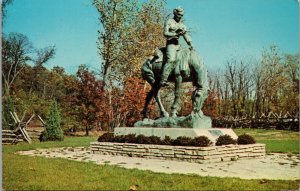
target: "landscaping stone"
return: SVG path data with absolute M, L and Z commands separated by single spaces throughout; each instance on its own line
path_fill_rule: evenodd
M 175 146 L 139 144 L 127 143 L 101 142 L 92 142 L 90 148 L 91 148 L 91 152 L 100 154 L 103 153 L 111 155 L 121 154 L 124 156 L 134 156 L 146 158 L 159 158 L 167 160 L 174 158 L 179 161 L 185 161 L 188 159 L 196 159 L 191 161 L 193 162 L 202 163 L 217 162 L 235 160 L 239 159 L 263 157 L 265 156 L 265 144 L 234 145 L 229 145 L 217 146 L 205 147 Z M 118 149 L 115 148 L 118 147 Z

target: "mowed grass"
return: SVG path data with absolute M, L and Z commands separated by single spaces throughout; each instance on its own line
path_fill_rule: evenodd
M 97 140 L 97 137 L 68 137 L 62 142 L 52 142 L 34 143 L 30 145 L 25 143 L 11 146 L 3 146 L 3 188 L 6 190 L 129 190 L 129 186 L 138 185 L 138 190 L 296 190 L 299 186 L 299 181 L 277 180 L 247 180 L 236 178 L 203 177 L 196 175 L 168 174 L 160 173 L 156 173 L 149 171 L 143 171 L 135 169 L 125 169 L 117 166 L 107 165 L 98 165 L 93 163 L 79 162 L 65 159 L 23 156 L 14 153 L 21 150 L 30 150 L 40 148 L 67 147 L 88 146 L 90 142 Z M 246 133 L 251 134 L 258 133 L 254 130 L 246 130 Z M 255 138 L 259 141 L 268 141 L 258 136 Z M 269 144 L 275 146 L 271 149 L 278 149 L 274 143 L 267 143 L 267 149 Z M 289 136 L 296 138 L 294 132 Z M 286 141 L 288 141 L 287 135 L 285 135 Z M 238 134 L 243 133 L 240 129 Z M 261 133 L 260 136 L 263 137 Z
M 254 137 L 258 143 L 262 143 L 266 144 L 266 150 L 269 154 L 269 152 L 291 153 L 299 153 L 299 132 L 290 131 L 282 130 L 275 130 L 255 129 L 234 129 L 237 135 L 240 135 L 245 133 L 250 135 Z
M 102 165 L 72 161 L 64 159 L 49 159 L 41 157 L 17 156 L 10 154 L 5 154 L 4 158 L 3 179 L 3 185 L 5 190 L 128 190 L 131 185 L 139 185 L 139 189 L 144 190 L 232 190 L 262 190 L 297 189 L 298 181 L 290 181 L 272 180 L 268 181 L 256 180 L 244 180 L 236 178 L 228 178 L 202 177 L 194 175 L 168 174 L 148 172 L 134 169 L 130 170 L 121 168 L 116 166 Z

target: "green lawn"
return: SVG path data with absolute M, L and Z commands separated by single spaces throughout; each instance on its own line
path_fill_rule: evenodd
M 299 153 L 299 132 L 280 130 L 274 130 L 254 129 L 234 129 L 234 130 L 238 136 L 239 135 L 246 133 L 254 137 L 258 143 L 262 143 L 266 144 L 266 151 L 269 152 L 293 153 Z
M 237 178 L 229 178 L 203 177 L 196 175 L 168 174 L 145 171 L 134 169 L 130 170 L 115 166 L 105 165 L 98 165 L 91 163 L 72 161 L 65 159 L 59 159 L 39 157 L 22 156 L 14 154 L 18 150 L 29 150 L 39 148 L 64 147 L 89 146 L 90 141 L 96 141 L 98 137 L 68 137 L 62 142 L 54 142 L 34 143 L 30 145 L 24 143 L 12 146 L 3 146 L 3 188 L 6 190 L 82 190 L 128 190 L 131 185 L 139 185 L 139 190 L 233 190 L 295 190 L 299 187 L 298 181 L 268 180 L 270 181 L 260 180 L 245 180 Z M 265 142 L 270 151 L 282 150 L 287 147 L 278 144 L 280 139 L 288 141 L 289 137 L 295 141 L 299 141 L 294 132 L 287 132 L 283 131 L 274 133 L 284 133 L 284 137 L 274 139 L 275 143 L 264 138 L 268 138 L 270 132 L 265 132 L 265 137 L 261 132 L 254 137 L 260 142 Z M 239 134 L 245 133 L 252 134 L 258 134 L 257 130 L 239 130 L 234 130 Z M 292 142 L 287 145 L 292 145 Z

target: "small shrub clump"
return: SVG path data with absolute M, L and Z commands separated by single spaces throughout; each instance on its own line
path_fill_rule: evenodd
M 231 144 L 235 144 L 238 142 L 231 137 L 232 136 L 227 135 L 223 135 L 219 137 L 216 142 L 216 146 L 227 145 Z
M 99 143 L 100 142 L 110 142 L 127 143 L 148 144 L 164 145 L 185 146 L 193 146 L 202 147 L 211 146 L 212 142 L 205 136 L 203 136 L 197 137 L 193 139 L 188 137 L 182 136 L 179 137 L 174 140 L 167 136 L 162 140 L 157 136 L 150 136 L 148 137 L 144 135 L 140 135 L 136 136 L 135 134 L 122 135 L 114 136 L 113 133 L 106 133 L 102 135 L 98 138 Z
M 238 135 L 237 143 L 241 145 L 252 144 L 256 143 L 255 139 L 250 135 L 246 134 L 244 134 L 239 136 Z
M 99 136 L 98 141 L 99 142 L 114 142 L 114 134 L 112 133 L 104 133 L 103 135 Z
M 155 136 L 151 136 L 149 137 L 148 137 L 151 143 L 149 144 L 157 144 L 161 145 L 162 143 L 161 139 L 159 138 L 161 137 Z
M 136 143 L 141 144 L 151 144 L 151 143 L 148 137 L 147 137 L 143 135 L 138 135 L 136 138 Z
M 172 142 L 175 141 L 168 136 L 164 136 L 166 137 L 162 140 L 161 144 L 164 145 L 172 145 Z
M 204 136 L 198 136 L 200 137 L 195 137 L 195 138 L 191 140 L 190 144 L 192 145 L 190 146 L 195 146 L 204 147 L 211 146 L 213 144 L 208 137 Z
M 125 136 L 125 143 L 135 143 L 136 141 L 136 135 L 134 134 L 129 134 Z
M 125 143 L 126 139 L 125 135 L 117 135 L 119 136 L 114 136 L 114 141 L 112 142 Z
M 183 136 L 179 136 L 178 138 L 173 141 L 172 140 L 172 145 L 177 146 L 189 146 L 191 145 L 191 141 L 192 139 L 188 137 Z

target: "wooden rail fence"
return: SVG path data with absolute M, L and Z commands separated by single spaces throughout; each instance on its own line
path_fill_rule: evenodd
M 229 116 L 222 118 L 217 118 L 213 119 L 213 127 L 232 128 L 249 128 L 268 129 L 289 130 L 295 131 L 299 131 L 299 113 L 295 115 L 292 115 L 287 112 L 288 113 L 282 114 L 283 113 L 278 114 L 271 112 L 266 115 L 265 114 L 261 114 L 260 116 L 255 115 L 251 117 L 237 117 Z

